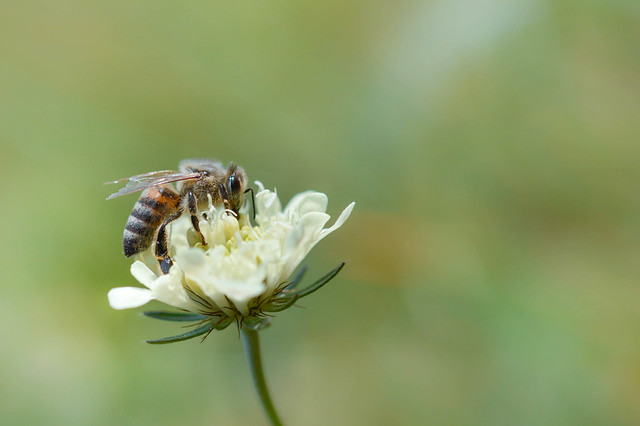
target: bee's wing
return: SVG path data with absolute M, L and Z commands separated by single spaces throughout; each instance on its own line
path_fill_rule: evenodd
M 178 172 L 170 170 L 163 171 L 158 171 L 134 176 L 110 182 L 106 182 L 106 184 L 127 182 L 125 187 L 107 197 L 107 200 L 140 191 L 151 187 L 179 181 L 195 179 L 201 176 L 201 172 L 191 172 L 193 173 Z
M 109 181 L 104 183 L 105 185 L 110 184 L 114 184 L 126 182 L 131 181 L 139 181 L 152 179 L 158 177 L 162 177 L 166 176 L 170 174 L 176 174 L 181 173 L 171 170 L 163 170 L 161 171 L 157 171 L 136 175 L 130 177 L 118 179 L 113 181 Z

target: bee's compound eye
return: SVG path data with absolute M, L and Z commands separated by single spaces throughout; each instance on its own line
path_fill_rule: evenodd
M 240 192 L 242 184 L 241 179 L 236 173 L 232 173 L 229 177 L 227 183 L 227 188 L 230 194 L 236 194 Z

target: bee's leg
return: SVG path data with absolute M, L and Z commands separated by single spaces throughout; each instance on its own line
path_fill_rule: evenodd
M 196 199 L 193 193 L 189 191 L 188 198 L 188 206 L 191 217 L 192 224 L 195 230 L 199 235 L 201 239 L 203 247 L 207 245 L 204 237 L 199 227 L 199 222 L 197 216 L 197 206 Z
M 168 253 L 168 238 L 166 232 L 166 227 L 169 223 L 178 218 L 182 215 L 182 208 L 164 220 L 158 231 L 155 249 L 155 256 L 159 263 L 163 274 L 167 274 L 173 263 Z
M 219 185 L 219 192 L 225 207 L 225 209 L 231 209 L 230 205 L 229 198 L 227 191 L 225 187 L 221 182 Z

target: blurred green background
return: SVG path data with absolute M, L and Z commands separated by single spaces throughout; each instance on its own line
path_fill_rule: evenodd
M 250 177 L 276 188 L 284 201 L 303 189 L 327 192 L 333 218 L 353 199 L 358 203 L 348 223 L 311 252 L 309 278 L 320 276 L 344 259 L 349 264 L 327 288 L 277 317 L 262 337 L 267 374 L 280 413 L 288 425 L 606 425 L 640 424 L 640 142 L 640 4 L 636 1 L 559 0 L 361 1 L 79 1 L 4 1 L 0 6 L 0 155 L 3 208 L 0 214 L 2 282 L 0 289 L 0 416 L 3 424 L 91 425 L 192 424 L 266 424 L 250 380 L 238 332 L 230 328 L 205 340 L 153 348 L 142 340 L 176 333 L 176 325 L 141 318 L 138 311 L 111 311 L 105 296 L 110 287 L 135 284 L 121 250 L 121 234 L 136 196 L 105 202 L 112 189 L 101 182 L 148 171 L 173 168 L 185 157 L 210 157 L 242 164 Z

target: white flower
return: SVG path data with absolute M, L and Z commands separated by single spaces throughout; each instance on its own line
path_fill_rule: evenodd
M 252 226 L 242 213 L 238 219 L 230 212 L 210 205 L 209 210 L 200 214 L 199 226 L 206 242 L 205 247 L 194 230 L 189 216 L 185 215 L 170 224 L 169 246 L 173 264 L 168 274 L 163 275 L 153 254 L 153 247 L 138 257 L 131 267 L 131 274 L 147 288 L 121 287 L 112 289 L 107 296 L 113 309 L 135 308 L 155 300 L 220 321 L 231 319 L 238 321 L 244 318 L 261 315 L 263 306 L 284 290 L 292 273 L 316 243 L 341 226 L 348 218 L 355 203 L 348 205 L 330 228 L 323 228 L 331 217 L 326 213 L 327 195 L 310 191 L 295 195 L 283 211 L 276 193 L 266 189 L 257 181 L 260 191 L 255 195 L 256 225 Z

